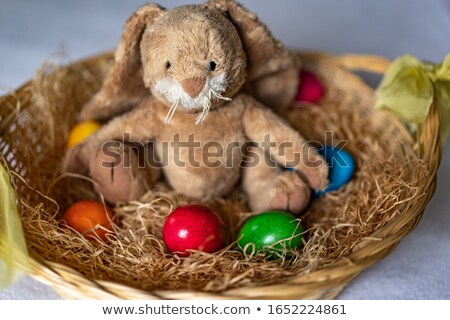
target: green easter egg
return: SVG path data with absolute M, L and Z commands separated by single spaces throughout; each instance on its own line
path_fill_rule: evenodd
M 256 215 L 247 220 L 240 230 L 237 243 L 241 250 L 249 254 L 255 250 L 259 253 L 264 252 L 271 258 L 282 255 L 286 250 L 286 257 L 290 256 L 289 250 L 299 250 L 302 246 L 302 235 L 303 229 L 300 223 L 292 214 L 283 211 L 273 210 Z

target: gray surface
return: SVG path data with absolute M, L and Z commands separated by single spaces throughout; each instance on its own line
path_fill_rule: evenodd
M 422 59 L 433 61 L 441 60 L 450 49 L 450 0 L 383 0 L 273 1 L 263 1 L 249 0 L 242 3 L 259 14 L 262 20 L 268 24 L 276 36 L 292 48 L 323 50 L 338 53 L 350 52 L 379 54 L 392 58 L 405 53 L 410 53 Z M 109 0 L 95 1 L 32 1 L 2 0 L 0 6 L 0 87 L 13 88 L 29 79 L 43 60 L 50 58 L 63 46 L 70 57 L 64 59 L 71 61 L 115 47 L 124 21 L 144 1 L 113 1 Z M 446 147 L 440 171 L 437 192 L 427 209 L 420 225 L 411 235 L 404 239 L 392 254 L 363 273 L 345 289 L 339 298 L 346 299 L 450 299 L 450 212 L 450 198 L 447 193 L 450 188 L 450 150 Z M 53 299 L 59 297 L 51 289 L 26 277 L 9 289 L 0 294 L 1 299 Z M 168 7 L 191 2 L 185 1 L 163 1 L 164 5 Z

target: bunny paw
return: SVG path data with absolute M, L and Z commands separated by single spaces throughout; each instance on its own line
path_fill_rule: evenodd
M 311 191 L 307 184 L 302 180 L 298 173 L 286 171 L 275 178 L 272 188 L 269 204 L 269 209 L 277 209 L 295 213 L 301 212 L 308 204 L 311 195 Z
M 108 202 L 113 203 L 129 201 L 134 195 L 133 189 L 134 181 L 133 166 L 136 161 L 136 157 L 131 150 L 127 150 L 122 143 L 117 143 L 110 151 L 114 152 L 114 157 L 105 154 L 100 147 L 91 157 L 89 164 L 90 175 L 97 183 L 96 187 L 97 191 L 103 195 Z

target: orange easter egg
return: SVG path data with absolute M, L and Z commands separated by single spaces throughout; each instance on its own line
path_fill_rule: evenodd
M 111 222 L 113 218 L 113 214 L 111 210 L 100 202 L 92 200 L 83 200 L 77 202 L 68 208 L 63 217 L 63 222 L 74 229 L 83 234 L 85 238 L 92 239 L 96 236 L 100 237 L 102 240 L 107 241 L 106 234 L 112 232 Z

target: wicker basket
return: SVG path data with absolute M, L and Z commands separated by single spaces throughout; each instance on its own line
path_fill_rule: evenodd
M 32 251 L 27 272 L 35 279 L 50 286 L 64 298 L 97 299 L 278 299 L 332 299 L 354 278 L 362 271 L 390 253 L 406 235 L 416 227 L 425 209 L 434 192 L 436 184 L 436 175 L 441 157 L 441 147 L 439 133 L 440 114 L 435 102 L 426 120 L 422 134 L 417 141 L 413 141 L 408 132 L 396 118 L 387 116 L 383 117 L 379 124 L 380 130 L 390 126 L 390 135 L 398 137 L 410 144 L 410 148 L 417 150 L 417 159 L 422 159 L 428 167 L 428 174 L 419 191 L 422 196 L 405 200 L 399 209 L 402 213 L 376 230 L 375 234 L 358 243 L 346 256 L 338 259 L 332 264 L 309 273 L 293 277 L 279 284 L 236 288 L 216 293 L 189 290 L 175 291 L 157 291 L 147 292 L 109 281 L 101 281 L 89 279 L 71 268 L 57 263 L 45 260 L 38 254 Z M 28 185 L 45 184 L 45 176 L 39 181 L 31 181 L 26 174 L 35 166 L 31 160 L 41 152 L 38 140 L 32 138 L 36 129 L 30 126 L 24 127 L 20 120 L 22 115 L 33 111 L 30 107 L 33 103 L 31 83 L 27 83 L 13 93 L 0 99 L 0 150 L 4 157 L 3 165 L 22 176 Z M 304 64 L 326 71 L 346 94 L 346 99 L 358 99 L 358 104 L 369 114 L 373 113 L 374 92 L 350 70 L 358 70 L 382 74 L 389 65 L 389 61 L 381 57 L 352 55 L 337 56 L 321 53 L 298 53 Z M 75 65 L 82 65 L 92 74 L 97 76 L 97 80 L 103 76 L 102 69 L 111 59 L 111 52 L 66 67 L 69 73 Z M 19 184 L 16 191 L 18 199 L 32 202 L 37 200 L 26 184 Z M 24 136 L 29 137 L 30 145 L 22 145 L 16 141 L 23 140 Z M 81 101 L 74 101 L 77 109 L 81 106 Z M 0 192 L 11 192 L 14 190 L 0 190 Z M 19 206 L 19 211 L 23 211 L 23 207 Z

